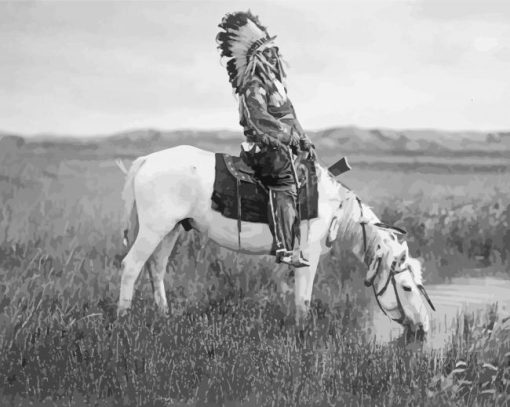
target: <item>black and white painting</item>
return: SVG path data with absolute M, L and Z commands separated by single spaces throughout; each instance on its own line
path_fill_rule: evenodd
M 510 5 L 502 0 L 260 1 L 0 1 L 0 406 L 463 406 L 510 406 Z

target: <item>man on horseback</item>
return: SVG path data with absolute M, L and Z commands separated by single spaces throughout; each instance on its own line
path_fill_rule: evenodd
M 294 108 L 287 95 L 285 83 L 285 74 L 278 48 L 274 44 L 275 37 L 270 37 L 265 27 L 261 25 L 257 17 L 248 12 L 227 14 L 219 25 L 223 30 L 216 36 L 222 56 L 228 58 L 227 69 L 232 86 L 239 98 L 240 123 L 243 128 L 247 141 L 243 143 L 241 155 L 254 170 L 257 176 L 269 190 L 268 216 L 270 229 L 274 237 L 274 251 L 277 262 L 289 264 L 295 267 L 309 266 L 309 262 L 303 257 L 299 248 L 300 232 L 300 218 L 297 209 L 298 190 L 299 182 L 293 160 L 301 151 L 308 152 L 311 159 L 315 159 L 314 146 L 306 135 L 297 119 Z

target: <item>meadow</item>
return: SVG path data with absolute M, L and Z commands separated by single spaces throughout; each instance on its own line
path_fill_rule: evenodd
M 123 256 L 120 193 L 124 177 L 114 163 L 114 154 L 77 153 L 77 148 L 13 146 L 0 151 L 0 405 L 10 406 L 253 406 L 436 405 L 510 405 L 510 326 L 490 309 L 476 322 L 470 315 L 460 315 L 447 348 L 437 351 L 422 350 L 418 343 L 407 344 L 404 337 L 387 344 L 376 343 L 365 327 L 371 292 L 362 286 L 362 266 L 337 243 L 319 267 L 313 295 L 313 309 L 308 328 L 299 332 L 294 326 L 291 294 L 281 290 L 281 280 L 290 284 L 292 279 L 285 267 L 276 267 L 271 258 L 236 255 L 206 241 L 194 232 L 182 233 L 166 273 L 167 294 L 172 315 L 160 316 L 154 309 L 150 283 L 145 273 L 139 280 L 132 313 L 117 319 L 115 311 L 120 279 L 120 262 Z M 385 220 L 407 229 L 410 252 L 424 261 L 426 282 L 439 282 L 468 273 L 510 277 L 510 188 L 508 167 L 459 168 L 408 161 L 406 165 L 382 163 L 371 165 L 360 158 L 358 167 L 342 179 Z

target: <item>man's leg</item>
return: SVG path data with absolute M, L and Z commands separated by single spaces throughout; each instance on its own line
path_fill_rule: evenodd
M 283 235 L 281 227 L 279 223 L 278 209 L 278 193 L 270 188 L 269 191 L 269 197 L 267 209 L 268 217 L 269 222 L 268 222 L 270 230 L 273 236 L 274 242 L 273 241 L 274 250 L 277 260 L 281 257 L 285 255 L 287 251 L 286 247 L 286 242 Z
M 288 152 L 282 149 L 276 149 L 264 148 L 257 157 L 256 170 L 257 174 L 264 184 L 270 188 L 270 197 L 268 205 L 269 225 L 275 239 L 275 247 L 277 254 L 277 261 L 287 263 L 297 267 L 308 266 L 308 262 L 299 255 L 293 257 L 294 251 L 300 253 L 298 248 L 299 240 L 299 225 L 296 225 L 297 221 L 297 188 L 292 165 Z
M 279 188 L 270 190 L 270 209 L 272 213 L 272 219 L 273 226 L 271 231 L 275 237 L 276 243 L 276 251 L 277 261 L 290 264 L 296 267 L 309 266 L 308 262 L 300 256 L 299 245 L 299 226 L 296 225 L 297 215 L 296 205 L 297 201 L 297 190 L 295 186 L 283 189 Z M 298 255 L 295 255 L 296 250 Z
M 276 240 L 277 251 L 284 251 L 285 255 L 292 253 L 295 242 L 293 232 L 293 227 L 296 215 L 295 204 L 295 195 L 296 197 L 295 187 L 291 187 L 288 189 L 270 189 L 271 196 L 270 203 L 272 205 L 274 226 L 273 232 Z

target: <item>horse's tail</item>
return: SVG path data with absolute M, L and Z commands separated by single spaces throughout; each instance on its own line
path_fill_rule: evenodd
M 138 157 L 132 164 L 126 175 L 126 179 L 122 193 L 122 197 L 125 205 L 123 224 L 127 225 L 125 230 L 123 232 L 123 243 L 126 247 L 130 247 L 130 241 L 128 236 L 130 229 L 133 231 L 132 237 L 132 241 L 135 241 L 138 231 L 138 219 L 136 207 L 136 202 L 134 190 L 134 179 L 140 168 L 145 163 L 146 157 Z

